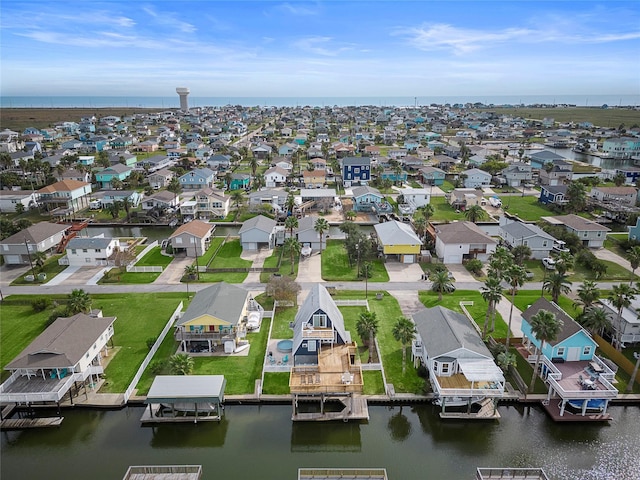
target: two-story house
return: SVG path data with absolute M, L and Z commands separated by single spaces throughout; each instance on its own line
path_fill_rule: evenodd
M 208 168 L 197 168 L 179 177 L 180 186 L 185 190 L 199 190 L 208 187 L 213 187 L 216 177 L 215 172 Z
M 95 237 L 76 237 L 71 239 L 68 243 L 66 249 L 66 258 L 69 266 L 86 267 L 107 266 L 109 257 L 113 254 L 121 247 L 118 238 L 106 238 L 103 236 Z
M 48 212 L 59 213 L 62 215 L 67 215 L 85 209 L 89 207 L 89 200 L 92 190 L 91 183 L 72 180 L 63 180 L 44 187 L 37 191 L 38 195 L 38 202 L 46 206 Z
M 491 174 L 483 170 L 474 168 L 461 172 L 460 176 L 463 178 L 464 186 L 466 188 L 477 188 L 488 187 L 491 182 Z
M 178 254 L 183 253 L 188 257 L 199 257 L 203 255 L 208 248 L 211 238 L 215 229 L 215 224 L 210 223 L 198 220 L 193 220 L 178 227 L 169 238 L 169 242 L 173 249 L 174 253 Z
M 435 245 L 437 257 L 441 259 L 446 264 L 460 264 L 466 259 L 472 259 L 476 258 L 484 262 L 488 261 L 490 256 L 495 250 L 497 245 L 496 241 L 484 232 L 474 223 L 466 221 L 461 221 L 448 224 L 443 224 L 435 226 Z
M 604 244 L 607 234 L 611 229 L 591 220 L 572 214 L 561 216 L 542 217 L 542 219 L 553 225 L 560 225 L 570 232 L 576 234 L 584 246 L 591 248 L 601 248 Z
M 573 176 L 573 165 L 570 163 L 563 160 L 555 160 L 550 165 L 546 165 L 541 168 L 539 174 L 539 181 L 541 185 L 549 185 L 553 186 L 566 184 L 570 183 Z
M 446 174 L 444 170 L 435 167 L 429 166 L 425 166 L 419 170 L 422 180 L 422 184 L 434 186 L 439 186 L 443 185 L 445 178 Z
M 553 249 L 554 245 L 558 244 L 556 239 L 534 224 L 529 224 L 518 221 L 512 221 L 504 217 L 500 217 L 500 228 L 499 235 L 507 245 L 511 248 L 522 245 L 529 247 L 531 251 L 531 258 L 540 260 L 547 257 Z
M 363 185 L 367 185 L 371 178 L 371 159 L 368 157 L 345 157 L 341 159 L 342 175 L 345 187 L 349 187 L 355 184 Z
M 31 256 L 36 252 L 41 252 L 48 253 L 52 251 L 59 245 L 65 236 L 70 225 L 46 222 L 40 222 L 16 233 L 5 239 L 0 242 L 0 254 L 3 258 L 4 264 L 9 265 L 30 265 L 32 261 Z
M 151 187 L 155 190 L 167 187 L 176 174 L 167 168 L 163 168 L 147 176 L 147 179 Z
M 502 171 L 502 176 L 504 179 L 506 184 L 511 187 L 519 187 L 532 182 L 533 176 L 533 169 L 531 165 L 523 162 L 514 162 Z
M 103 169 L 96 173 L 96 182 L 99 184 L 100 188 L 113 188 L 112 182 L 115 180 L 122 182 L 128 178 L 133 170 L 134 169 L 119 163 Z

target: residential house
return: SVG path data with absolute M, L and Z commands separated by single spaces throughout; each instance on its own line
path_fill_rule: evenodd
M 295 232 L 296 237 L 302 246 L 311 248 L 312 251 L 320 251 L 320 248 L 326 247 L 326 240 L 329 236 L 326 230 L 323 234 L 326 238 L 321 241 L 319 233 L 315 229 L 315 224 L 319 217 L 312 215 L 301 217 L 298 221 L 298 227 Z
M 518 187 L 532 182 L 533 177 L 532 166 L 529 164 L 521 162 L 514 162 L 502 171 L 502 176 L 504 179 L 506 184 L 511 187 Z
M 282 159 L 275 162 L 275 166 L 281 168 L 289 173 L 291 173 L 291 172 L 293 168 L 293 164 L 289 161 L 285 159 Z
M 295 153 L 298 149 L 299 148 L 297 144 L 292 143 L 288 143 L 283 145 L 278 148 L 278 155 L 285 156 L 289 156 Z
M 89 183 L 91 182 L 91 173 L 82 171 L 72 168 L 66 169 L 61 173 L 56 172 L 55 177 L 57 181 L 71 180 L 80 182 Z
M 304 187 L 308 189 L 317 188 L 321 188 L 324 186 L 326 179 L 326 172 L 323 170 L 304 170 L 302 174 Z
M 259 215 L 244 222 L 239 231 L 240 239 L 243 251 L 254 251 L 263 248 L 270 250 L 274 248 L 276 244 L 277 221 L 261 215 Z
M 529 247 L 531 251 L 531 258 L 540 260 L 549 256 L 555 245 L 559 245 L 556 239 L 534 224 L 529 224 L 518 221 L 511 221 L 505 217 L 501 217 L 499 235 L 507 245 L 511 248 L 522 245 Z
M 552 162 L 551 166 L 545 166 L 539 170 L 539 181 L 541 185 L 561 185 L 570 183 L 573 175 L 573 165 L 570 163 L 563 160 L 557 160 Z
M 640 318 L 638 314 L 640 307 L 640 298 L 636 294 L 631 300 L 630 306 L 622 307 L 621 316 L 618 316 L 618 309 L 613 305 L 609 299 L 605 298 L 601 298 L 599 302 L 607 314 L 611 326 L 612 338 L 612 343 L 616 346 L 619 340 L 621 348 L 625 348 L 629 344 L 635 344 L 640 342 Z
M 426 166 L 418 170 L 422 178 L 422 183 L 433 186 L 439 186 L 443 185 L 445 178 L 446 173 L 442 169 L 430 166 Z
M 215 225 L 210 223 L 198 220 L 193 220 L 178 227 L 169 238 L 169 242 L 173 248 L 174 254 L 178 255 L 183 253 L 188 257 L 200 257 L 207 251 L 213 232 L 215 229 Z
M 435 244 L 437 257 L 442 260 L 444 264 L 462 264 L 464 260 L 477 258 L 483 262 L 488 262 L 490 255 L 496 250 L 497 242 L 479 228 L 476 224 L 466 221 L 460 221 L 447 224 L 442 224 L 435 226 Z
M 7 212 L 12 213 L 17 211 L 18 205 L 22 205 L 22 210 L 27 211 L 31 208 L 37 207 L 37 193 L 33 190 L 0 190 L 0 212 L 4 213 Z
M 268 169 L 264 174 L 265 184 L 267 188 L 272 188 L 277 186 L 281 186 L 282 184 L 286 183 L 288 172 L 285 170 L 277 166 L 275 166 Z
M 410 205 L 414 210 L 420 207 L 426 206 L 430 203 L 431 189 L 423 188 L 400 188 L 399 191 L 403 198 L 403 203 Z
M 600 224 L 574 214 L 551 217 L 542 217 L 542 219 L 553 225 L 558 225 L 562 226 L 568 231 L 577 235 L 584 246 L 591 248 L 599 248 L 603 247 L 607 233 L 610 229 Z
M 491 174 L 485 171 L 478 169 L 474 168 L 461 172 L 460 176 L 464 179 L 464 188 L 477 188 L 488 187 L 491 182 Z
M 132 154 L 121 151 L 109 151 L 109 161 L 111 165 L 122 164 L 134 169 L 137 162 L 137 156 Z
M 250 209 L 256 209 L 263 205 L 269 205 L 276 210 L 281 211 L 285 209 L 286 201 L 289 193 L 283 190 L 265 189 L 267 190 L 260 190 L 249 194 L 249 205 Z
M 243 189 L 245 190 L 250 188 L 251 182 L 251 176 L 248 174 L 235 174 L 235 173 L 231 175 L 231 181 L 229 187 L 230 191 Z
M 409 224 L 393 220 L 386 222 L 375 224 L 374 229 L 376 233 L 380 247 L 386 259 L 390 256 L 397 258 L 400 263 L 413 263 L 417 261 L 422 245 L 422 241 L 417 235 Z
M 444 413 L 448 402 L 458 401 L 463 398 L 470 406 L 473 400 L 491 398 L 495 402 L 504 395 L 505 379 L 501 369 L 494 363 L 493 356 L 483 341 L 477 329 L 465 315 L 440 306 L 422 309 L 412 315 L 418 333 L 412 343 L 412 355 L 414 364 L 423 364 L 429 372 L 428 377 L 434 393 L 438 399 Z
M 262 160 L 266 159 L 271 155 L 272 151 L 271 147 L 265 144 L 260 144 L 250 149 L 251 150 L 253 155 L 256 159 Z
M 31 255 L 37 252 L 49 253 L 59 246 L 64 238 L 69 227 L 68 225 L 46 222 L 39 222 L 1 241 L 0 242 L 0 254 L 3 258 L 4 264 L 9 265 L 30 265 L 32 261 Z
M 529 156 L 530 162 L 533 169 L 543 169 L 546 164 L 555 162 L 556 161 L 563 161 L 567 159 L 551 151 L 547 150 L 540 150 L 533 153 Z
M 456 160 L 448 155 L 435 155 L 432 160 L 435 166 L 444 171 L 448 171 L 456 164 Z
M 96 173 L 96 182 L 99 184 L 100 188 L 112 188 L 112 182 L 115 180 L 122 182 L 128 178 L 133 170 L 129 167 L 122 164 L 115 164 L 110 167 L 104 169 Z
M 355 184 L 365 185 L 371 180 L 371 159 L 368 157 L 345 157 L 341 159 L 342 175 L 344 186 L 349 187 Z
M 406 182 L 408 177 L 407 172 L 403 170 L 397 171 L 394 169 L 386 169 L 381 173 L 380 177 L 383 181 L 388 180 L 394 183 L 402 183 Z
M 612 187 L 596 186 L 591 189 L 590 195 L 592 198 L 604 204 L 610 203 L 627 207 L 632 207 L 636 205 L 638 197 L 638 192 L 636 188 L 631 186 L 619 186 L 621 187 L 614 186 Z
M 625 178 L 625 184 L 638 184 L 640 181 L 640 167 L 630 166 L 628 167 L 617 167 L 615 170 L 615 175 L 622 174 Z
M 324 158 L 316 157 L 310 159 L 309 163 L 314 170 L 318 170 L 323 171 L 327 170 L 327 162 Z
M 151 187 L 155 190 L 163 188 L 168 187 L 171 181 L 174 177 L 175 173 L 167 168 L 163 168 L 147 176 L 147 179 Z
M 157 138 L 153 139 L 150 139 L 140 142 L 132 148 L 137 151 L 144 152 L 148 153 L 157 151 L 160 147 L 159 142 Z
M 618 138 L 608 138 L 603 141 L 602 149 L 608 158 L 623 159 L 628 159 L 640 154 L 640 138 L 628 137 L 622 137 Z
M 145 210 L 157 209 L 164 210 L 170 208 L 177 208 L 179 205 L 179 196 L 171 192 L 165 190 L 154 193 L 150 196 L 144 198 L 142 202 L 142 209 Z
M 216 177 L 216 173 L 208 168 L 198 168 L 186 173 L 178 179 L 183 190 L 199 190 L 206 187 L 213 187 Z
M 547 205 L 551 204 L 558 205 L 563 205 L 569 202 L 567 198 L 566 198 L 568 187 L 567 185 L 559 185 L 555 186 L 543 185 L 541 188 L 539 199 L 540 202 Z
M 635 241 L 640 242 L 640 217 L 636 219 L 636 224 L 633 226 L 627 226 L 628 232 L 628 239 L 631 241 Z
M 108 205 L 112 205 L 115 201 L 122 202 L 127 200 L 132 208 L 137 208 L 142 200 L 143 194 L 135 190 L 106 190 L 98 192 L 94 195 L 95 200 L 99 200 L 103 208 Z
M 258 323 L 262 317 L 263 310 L 253 299 L 248 290 L 222 281 L 197 292 L 185 312 L 177 322 L 174 337 L 180 344 L 180 351 L 187 353 L 214 353 L 218 347 L 223 347 L 225 353 L 234 353 L 241 338 L 245 337 L 247 330 L 247 323 L 249 316 L 258 315 Z
M 186 208 L 190 202 L 185 202 L 181 208 L 181 212 L 189 218 L 197 218 L 205 220 L 214 218 L 219 219 L 227 217 L 230 211 L 231 197 L 225 195 L 223 191 L 217 190 L 207 187 L 195 193 L 192 202 L 195 202 L 195 211 L 191 212 L 183 210 L 183 206 Z
M 66 248 L 66 260 L 69 266 L 82 267 L 108 266 L 108 258 L 120 249 L 120 244 L 118 238 L 106 238 L 102 236 L 94 237 L 75 237 L 68 241 Z
M 173 163 L 172 159 L 164 155 L 154 155 L 154 156 L 143 159 L 137 162 L 135 168 L 139 170 L 143 170 L 150 173 L 156 172 L 162 169 L 170 167 Z
M 375 211 L 376 205 L 382 205 L 384 202 L 384 197 L 379 190 L 373 187 L 365 186 L 352 188 L 353 202 L 353 209 L 357 212 L 370 212 Z
M 463 211 L 475 205 L 485 205 L 486 201 L 482 195 L 482 192 L 477 190 L 474 188 L 457 188 L 445 195 L 450 205 L 454 208 Z
M 216 171 L 225 170 L 229 168 L 231 164 L 231 155 L 215 154 L 217 155 L 212 155 L 208 157 L 207 162 L 208 167 Z
M 91 183 L 72 180 L 64 180 L 56 182 L 37 191 L 39 196 L 38 203 L 45 205 L 48 211 L 54 214 L 59 214 L 65 216 L 89 207 L 89 198 L 92 191 Z
M 540 364 L 542 378 L 549 387 L 546 408 L 559 409 L 559 415 L 564 416 L 567 405 L 576 409 L 576 413 L 585 416 L 589 408 L 600 407 L 600 413 L 605 415 L 609 401 L 617 397 L 618 392 L 611 382 L 615 381 L 615 374 L 604 361 L 595 354 L 598 344 L 580 325 L 557 305 L 542 296 L 522 313 L 523 345 L 530 354 L 528 359 L 529 363 L 535 363 L 534 348 L 541 349 L 542 358 Z M 554 314 L 556 318 L 562 321 L 562 328 L 556 339 L 542 343 L 536 336 L 532 328 L 532 319 L 539 311 L 546 311 Z M 557 400 L 557 396 L 561 398 L 559 405 Z
M 113 325 L 117 317 L 104 317 L 99 311 L 91 315 L 80 313 L 70 317 L 59 317 L 29 344 L 25 349 L 6 365 L 5 369 L 12 374 L 0 387 L 0 403 L 8 403 L 31 404 L 44 402 L 53 405 L 57 405 L 66 395 L 79 396 L 84 389 L 79 387 L 88 383 L 95 384 L 104 372 L 102 359 L 108 356 L 107 344 L 114 334 Z

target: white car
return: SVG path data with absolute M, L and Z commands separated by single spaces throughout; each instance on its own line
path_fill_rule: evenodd
M 548 257 L 542 259 L 542 262 L 546 269 L 553 270 L 555 269 L 556 260 L 552 258 Z

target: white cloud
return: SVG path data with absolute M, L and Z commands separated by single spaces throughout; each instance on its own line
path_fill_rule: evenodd
M 278 6 L 278 9 L 282 10 L 292 15 L 299 16 L 305 16 L 316 15 L 320 12 L 317 8 L 313 8 L 309 5 L 300 3 L 295 4 L 287 3 L 283 3 Z
M 332 57 L 339 55 L 339 54 L 352 49 L 352 47 L 346 45 L 338 46 L 334 45 L 334 40 L 332 37 L 320 36 L 312 36 L 308 37 L 302 38 L 293 42 L 293 46 L 305 52 L 323 56 Z

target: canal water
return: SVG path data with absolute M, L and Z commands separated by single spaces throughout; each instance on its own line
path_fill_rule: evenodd
M 610 412 L 614 418 L 612 424 L 558 424 L 550 421 L 540 408 L 515 405 L 500 407 L 501 420 L 493 422 L 442 421 L 433 405 L 370 406 L 370 421 L 363 423 L 292 423 L 290 405 L 247 406 L 231 405 L 226 407 L 223 422 L 140 427 L 141 407 L 129 407 L 118 411 L 78 409 L 63 411 L 64 420 L 59 428 L 39 430 L 2 432 L 1 479 L 6 480 L 36 479 L 40 478 L 68 480 L 83 478 L 94 480 L 121 479 L 129 465 L 170 464 L 203 464 L 204 479 L 243 480 L 247 479 L 294 480 L 298 467 L 385 467 L 391 480 L 472 480 L 476 466 L 543 466 L 552 480 L 640 480 L 640 407 L 611 406 Z

